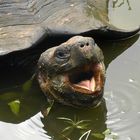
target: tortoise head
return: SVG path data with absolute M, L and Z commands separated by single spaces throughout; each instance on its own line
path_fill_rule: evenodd
M 101 101 L 103 94 L 103 90 L 105 78 L 105 74 L 104 59 L 103 54 L 101 50 L 95 43 L 93 39 L 89 37 L 75 36 L 70 39 L 66 42 L 58 46 L 49 49 L 43 53 L 42 53 L 38 62 L 38 79 L 40 86 L 42 90 L 48 97 L 57 101 L 64 104 L 73 106 L 78 107 L 87 106 L 93 106 L 97 105 Z

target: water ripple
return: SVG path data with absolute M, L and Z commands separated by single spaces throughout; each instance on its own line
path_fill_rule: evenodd
M 138 133 L 133 133 L 139 130 L 140 128 L 139 123 L 140 125 L 140 101 L 139 103 L 140 95 L 140 88 L 139 90 L 140 85 L 138 82 L 134 82 L 129 80 L 127 83 L 121 82 L 106 83 L 108 84 L 106 85 L 112 88 L 108 88 L 107 86 L 107 90 L 105 92 L 105 98 L 108 112 L 107 115 L 107 119 L 106 123 L 108 128 L 110 128 L 115 132 L 120 133 L 118 134 L 123 134 L 123 136 L 127 134 L 128 136 L 128 134 L 132 136 Z M 125 138 L 124 140 L 126 140 Z

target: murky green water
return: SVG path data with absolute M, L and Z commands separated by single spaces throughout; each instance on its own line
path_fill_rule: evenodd
M 41 91 L 36 80 L 28 80 L 32 77 L 27 74 L 21 75 L 16 73 L 12 75 L 5 75 L 1 76 L 0 85 L 0 136 L 5 140 L 27 140 L 31 139 L 38 140 L 45 140 L 49 139 L 58 140 L 78 140 L 83 134 L 87 132 L 88 134 L 80 140 L 85 140 L 87 136 L 87 140 L 96 140 L 105 139 L 102 137 L 106 136 L 105 140 L 113 140 L 117 139 L 122 140 L 139 140 L 140 118 L 140 104 L 139 100 L 140 96 L 140 74 L 139 76 L 140 68 L 140 54 L 139 56 L 140 48 L 140 40 L 139 35 L 134 37 L 127 40 L 119 41 L 107 41 L 105 42 L 97 41 L 98 45 L 102 48 L 105 56 L 105 63 L 107 68 L 105 89 L 104 94 L 104 99 L 100 106 L 96 108 L 86 109 L 76 109 L 58 104 L 54 104 L 48 116 L 43 117 L 40 111 L 45 112 L 48 105 L 46 98 Z M 109 12 L 110 22 L 115 24 L 117 26 L 124 28 L 128 27 L 132 28 L 140 24 L 139 11 L 139 7 L 140 3 L 139 0 L 127 0 L 121 1 L 116 2 L 113 9 L 113 1 L 110 1 L 109 6 Z M 107 130 L 104 134 L 102 133 Z

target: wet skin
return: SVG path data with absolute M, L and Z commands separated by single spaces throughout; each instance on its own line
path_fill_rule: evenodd
M 104 59 L 103 54 L 101 50 L 96 44 L 93 39 L 89 37 L 75 36 L 70 39 L 66 42 L 58 46 L 49 49 L 43 53 L 42 53 L 38 62 L 38 79 L 40 86 L 42 90 L 48 98 L 54 100 L 63 104 L 72 106 L 77 107 L 87 107 L 94 106 L 98 105 L 101 101 L 103 96 L 103 90 L 105 78 L 105 74 Z

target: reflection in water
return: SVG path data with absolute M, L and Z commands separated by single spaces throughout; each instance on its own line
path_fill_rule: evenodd
M 127 130 L 128 127 L 132 129 L 140 122 L 139 117 L 140 117 L 138 113 L 139 111 L 140 104 L 139 101 L 139 97 L 140 89 L 136 86 L 131 83 L 127 82 L 129 83 L 120 82 L 116 83 L 114 82 L 108 90 L 109 91 L 105 93 L 107 94 L 105 95 L 108 106 L 108 112 L 107 114 L 108 118 L 107 122 L 106 122 L 109 128 L 113 128 L 114 131 L 119 132 Z M 115 87 L 119 87 L 119 89 L 115 89 Z M 140 84 L 139 85 L 140 87 Z
M 132 10 L 129 0 L 122 0 L 121 2 L 118 0 L 113 0 L 113 8 L 114 8 L 120 7 L 125 4 L 125 1 L 128 6 L 128 10 Z
M 130 47 L 138 40 L 139 36 L 140 35 L 137 35 L 132 38 L 126 39 L 127 40 L 122 40 L 116 41 L 118 40 L 112 41 L 102 41 L 98 40 L 100 41 L 96 40 L 96 41 L 98 45 L 102 49 L 104 56 L 106 68 L 107 68 L 110 63 L 125 51 Z
M 14 124 L 2 122 L 0 122 L 0 136 L 2 139 L 3 140 L 32 140 L 30 139 L 35 140 L 50 140 L 50 137 L 45 133 L 47 133 L 43 128 L 44 125 L 43 124 L 41 121 L 41 118 L 43 118 L 43 116 L 40 111 L 39 113 L 38 113 L 34 116 L 27 120 L 23 122 L 18 124 Z
M 138 140 L 139 138 L 139 133 L 140 125 L 139 127 L 140 121 L 140 113 L 139 115 L 140 109 L 140 104 L 139 100 L 140 96 L 140 88 L 139 90 L 140 84 L 140 78 L 139 74 L 140 68 L 140 61 L 139 63 L 140 57 L 139 53 L 140 51 L 140 38 L 134 45 L 122 54 L 110 64 L 107 70 L 107 76 L 105 90 L 105 96 L 108 113 L 107 111 L 107 119 L 106 123 L 108 128 L 111 128 L 114 132 L 118 133 L 119 137 L 120 140 L 130 140 L 128 139 Z

